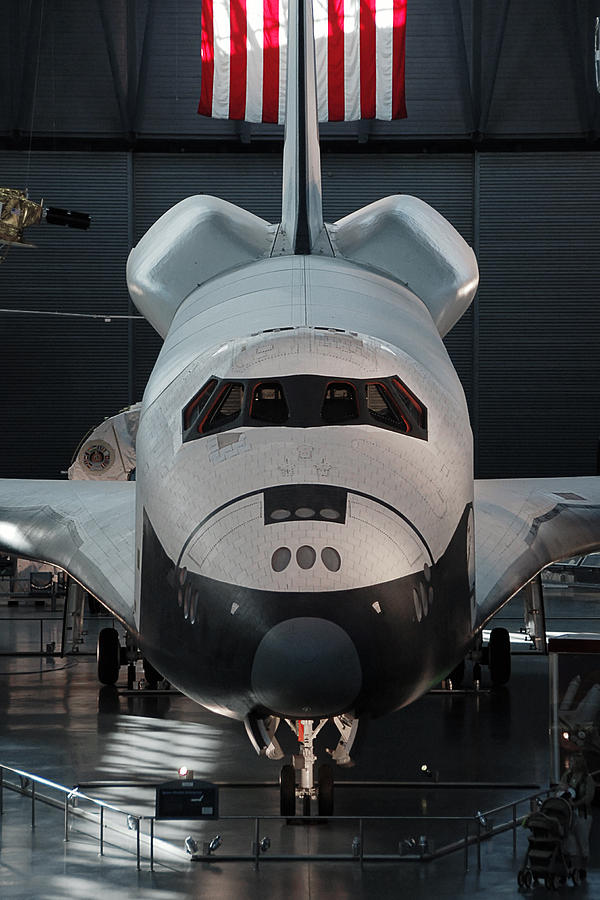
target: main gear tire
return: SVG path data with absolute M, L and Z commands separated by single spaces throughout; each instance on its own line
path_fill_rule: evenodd
M 117 631 L 112 628 L 105 628 L 99 632 L 97 644 L 97 673 L 99 681 L 105 685 L 114 685 L 118 680 L 120 664 L 120 645 Z
M 491 632 L 488 647 L 488 663 L 492 685 L 497 686 L 505 685 L 509 681 L 511 673 L 511 661 L 510 638 L 509 632 L 504 628 L 494 628 Z

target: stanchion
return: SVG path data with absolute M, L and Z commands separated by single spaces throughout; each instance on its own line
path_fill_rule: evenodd
M 364 823 L 362 817 L 359 820 L 359 841 L 360 845 L 359 850 L 359 856 L 360 868 L 363 869 L 364 844 Z
M 153 873 L 154 869 L 154 816 L 150 820 L 150 869 Z
M 64 807 L 64 839 L 63 837 L 64 842 L 69 842 L 68 827 L 68 810 L 69 798 L 68 794 L 65 794 Z
M 516 853 L 517 847 L 517 812 L 516 803 L 514 803 L 512 807 L 512 811 L 513 815 L 512 817 L 513 823 L 513 855 L 517 854 Z
M 32 781 L 31 794 L 32 803 L 31 810 L 31 828 L 35 830 L 35 781 Z
M 259 866 L 260 848 L 260 834 L 259 819 L 260 818 L 256 817 L 255 822 L 255 839 L 254 843 L 255 859 L 255 870 L 258 870 Z
M 464 854 L 464 858 L 465 872 L 467 872 L 469 867 L 468 865 L 469 861 L 469 822 L 466 822 L 465 825 Z
M 140 849 L 140 819 L 141 818 L 137 817 L 136 822 L 136 851 L 137 869 L 139 872 L 141 868 Z
M 100 832 L 99 837 L 100 851 L 100 855 L 103 855 L 103 848 L 104 842 L 103 838 L 104 826 L 104 808 L 102 805 L 100 808 Z

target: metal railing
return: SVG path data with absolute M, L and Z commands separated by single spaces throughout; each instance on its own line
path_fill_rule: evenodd
M 260 837 L 261 828 L 268 824 L 285 823 L 291 821 L 277 815 L 231 815 L 218 817 L 219 823 L 249 824 L 250 853 L 217 853 L 206 844 L 202 852 L 193 852 L 192 859 L 203 862 L 253 862 L 257 869 L 261 862 L 276 861 L 352 861 L 362 866 L 369 862 L 383 863 L 429 862 L 450 854 L 463 851 L 465 872 L 469 868 L 471 847 L 476 846 L 476 868 L 481 871 L 481 843 L 512 829 L 513 854 L 517 848 L 517 833 L 525 814 L 535 808 L 535 804 L 554 789 L 548 788 L 473 815 L 451 816 L 412 815 L 346 816 L 294 816 L 293 821 L 298 824 L 323 822 L 338 826 L 355 822 L 354 834 L 347 852 L 306 852 L 302 853 L 268 852 L 269 848 Z M 154 871 L 157 822 L 156 816 L 129 812 L 115 805 L 90 796 L 77 787 L 69 788 L 47 779 L 0 763 L 0 815 L 4 813 L 4 789 L 10 790 L 31 798 L 31 829 L 36 828 L 36 803 L 41 802 L 62 810 L 64 823 L 63 840 L 69 842 L 69 831 L 75 819 L 91 821 L 96 831 L 100 855 L 104 855 L 107 828 L 121 835 L 134 833 L 136 865 L 140 871 L 142 863 L 142 842 L 146 847 L 150 871 Z M 385 823 L 386 827 L 401 826 L 418 823 L 419 839 L 397 843 L 397 852 L 367 852 L 365 845 L 368 829 L 377 823 Z M 423 831 L 441 822 L 457 829 L 461 835 L 433 849 Z M 160 848 L 182 859 L 189 859 L 184 852 L 164 839 L 160 839 Z M 155 783 L 103 783 L 107 787 L 156 787 Z M 38 786 L 57 792 L 59 799 L 39 793 Z M 196 827 L 207 827 L 207 821 L 193 820 Z M 8 781 L 6 773 L 16 776 L 19 782 Z M 147 834 L 141 829 L 146 821 L 148 825 Z M 90 810 L 83 809 L 80 804 L 90 804 Z
M 39 626 L 39 650 L 0 650 L 0 657 L 61 657 L 65 655 L 90 656 L 96 656 L 96 650 L 86 651 L 77 648 L 77 652 L 71 651 L 64 651 L 63 645 L 63 620 L 62 616 L 0 616 L 0 623 L 25 623 L 31 626 Z M 95 615 L 90 619 L 93 623 L 105 621 L 114 621 L 114 617 L 107 613 L 106 615 Z M 32 633 L 26 640 L 31 645 L 35 639 Z M 47 628 L 47 623 L 53 623 Z M 87 635 L 87 630 L 82 634 Z
M 53 640 L 44 644 L 44 629 L 45 623 L 51 622 L 54 626 L 53 632 L 58 632 L 58 635 L 53 633 L 50 637 L 60 639 L 62 630 L 62 617 L 16 617 L 11 616 L 7 617 L 0 617 L 0 622 L 19 623 L 25 622 L 30 625 L 39 625 L 39 651 L 27 650 L 29 651 L 22 650 L 0 651 L 0 656 L 9 656 L 13 657 L 20 656 L 59 656 L 61 652 L 57 652 L 53 649 L 49 651 L 49 645 L 53 643 L 56 645 L 57 641 Z M 33 642 L 33 636 L 29 639 Z

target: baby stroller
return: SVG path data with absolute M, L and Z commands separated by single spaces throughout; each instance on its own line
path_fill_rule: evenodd
M 547 798 L 538 811 L 531 813 L 522 824 L 532 832 L 528 837 L 528 848 L 523 865 L 518 874 L 518 886 L 527 889 L 543 879 L 547 890 L 555 890 L 570 878 L 575 886 L 580 884 L 586 877 L 586 870 L 573 866 L 571 857 L 567 849 L 567 843 L 572 831 L 574 819 L 574 811 L 568 795 Z

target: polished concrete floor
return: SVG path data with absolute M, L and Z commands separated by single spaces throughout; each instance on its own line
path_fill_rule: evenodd
M 440 898 L 517 896 L 516 874 L 527 845 L 526 832 L 520 828 L 514 855 L 510 831 L 482 844 L 480 871 L 474 847 L 470 850 L 468 872 L 462 851 L 431 862 L 366 862 L 362 868 L 355 862 L 269 862 L 269 853 L 349 853 L 358 822 L 297 825 L 266 819 L 260 825 L 260 837 L 268 835 L 272 843 L 257 872 L 251 862 L 228 862 L 225 855 L 250 852 L 254 822 L 223 819 L 213 823 L 158 826 L 155 872 L 149 871 L 147 843 L 142 842 L 142 871 L 136 869 L 134 835 L 115 814 L 116 829 L 107 828 L 104 856 L 99 856 L 95 827 L 76 819 L 65 844 L 61 810 L 36 803 L 36 829 L 31 829 L 31 800 L 6 790 L 0 826 L 0 898 L 88 898 L 105 893 L 113 898 L 140 897 L 170 900 L 187 897 L 228 898 L 306 898 L 387 897 Z M 433 693 L 388 718 L 367 723 L 357 747 L 355 768 L 336 771 L 336 815 L 399 815 L 415 817 L 408 822 L 367 824 L 364 837 L 365 852 L 394 853 L 400 844 L 425 835 L 430 846 L 437 847 L 464 836 L 464 822 L 434 823 L 427 816 L 470 816 L 532 793 L 529 785 L 547 786 L 549 779 L 548 707 L 548 662 L 526 651 L 513 657 L 513 677 L 508 690 L 448 694 Z M 91 616 L 87 623 L 89 633 L 78 657 L 0 656 L 0 764 L 17 767 L 68 786 L 94 781 L 156 782 L 173 778 L 179 765 L 186 763 L 200 779 L 222 782 L 276 782 L 279 765 L 254 755 L 241 724 L 211 715 L 176 693 L 162 696 L 99 693 L 93 654 L 97 623 Z M 24 604 L 17 610 L 0 605 L 0 652 L 31 651 L 60 638 L 60 621 L 38 624 L 51 614 Z M 596 617 L 598 596 L 577 589 L 547 590 L 548 630 L 600 631 Z M 274 787 L 221 790 L 221 815 L 277 815 L 279 791 Z M 86 791 L 135 814 L 151 814 L 154 792 L 139 784 L 134 788 L 103 787 Z M 182 853 L 183 838 L 190 832 L 201 844 L 219 831 L 223 839 L 212 863 L 193 862 Z M 594 833 L 588 883 L 576 892 L 587 897 L 600 897 L 600 837 Z M 373 788 L 347 783 L 381 780 L 418 783 L 402 790 Z M 478 788 L 465 783 L 512 783 L 516 787 Z M 335 734 L 325 731 L 318 752 L 335 743 Z M 505 618 L 514 614 L 508 609 L 503 623 L 518 631 L 519 621 Z M 439 780 L 439 785 L 419 771 L 424 763 Z M 292 753 L 295 742 L 283 732 L 284 749 Z M 444 788 L 446 782 L 465 782 L 464 787 Z M 564 897 L 575 890 L 572 886 L 559 889 Z

